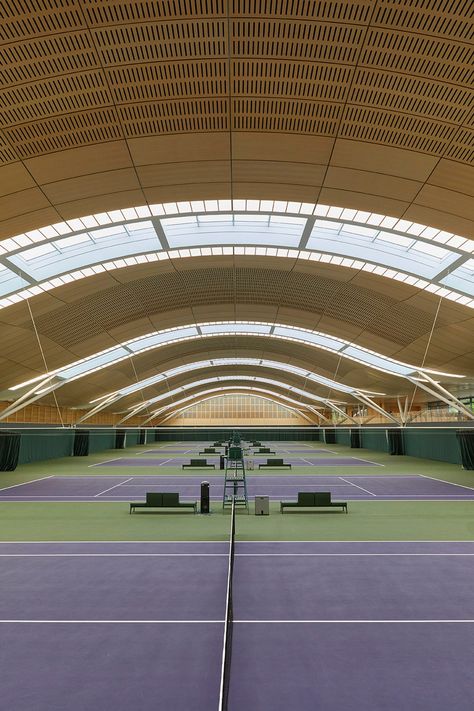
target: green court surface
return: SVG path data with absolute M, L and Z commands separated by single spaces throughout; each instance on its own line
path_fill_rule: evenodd
M 474 501 L 412 501 L 361 500 L 350 502 L 348 516 L 332 512 L 300 513 L 281 516 L 277 502 L 271 502 L 270 516 L 254 516 L 251 502 L 250 514 L 238 512 L 238 536 L 242 540 L 474 540 Z M 223 512 L 219 501 L 212 502 L 212 514 L 207 516 L 165 512 L 159 513 L 148 512 L 130 516 L 127 502 L 35 502 L 1 501 L 0 506 L 0 541 L 145 540 L 226 540 L 228 536 L 228 514 Z M 120 451 L 112 450 L 86 457 L 66 458 L 21 465 L 15 472 L 2 472 L 0 489 L 48 476 L 106 475 L 183 476 L 179 466 L 142 466 L 136 469 L 132 466 L 90 466 L 117 458 L 167 458 L 166 449 L 158 454 L 143 454 L 151 445 L 143 445 Z M 385 467 L 359 466 L 356 473 L 362 476 L 419 474 L 474 488 L 474 474 L 463 470 L 459 465 L 405 456 L 398 457 L 365 449 L 355 450 L 339 445 L 327 446 L 315 441 L 314 449 L 334 451 L 338 457 L 361 457 Z M 308 467 L 293 468 L 298 475 L 325 476 L 335 473 L 332 467 Z M 271 476 L 288 476 L 288 472 L 275 470 Z M 196 474 L 205 480 L 206 471 Z M 249 473 L 258 476 L 258 470 Z

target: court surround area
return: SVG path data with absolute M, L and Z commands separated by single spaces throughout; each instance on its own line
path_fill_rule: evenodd
M 229 512 L 222 509 L 224 478 L 219 456 L 207 458 L 217 464 L 214 471 L 183 471 L 181 467 L 210 442 L 181 442 L 131 447 L 121 457 L 117 451 L 21 466 L 15 473 L 5 473 L 0 495 L 1 525 L 0 566 L 4 583 L 0 606 L 2 693 L 7 708 L 44 711 L 56 708 L 175 709 L 314 709 L 337 711 L 342 708 L 396 711 L 401 708 L 444 711 L 448 706 L 465 711 L 472 708 L 473 676 L 470 651 L 474 646 L 474 536 L 472 517 L 474 482 L 459 466 L 365 450 L 354 451 L 337 444 L 268 441 L 264 444 L 295 466 L 290 470 L 247 470 L 250 515 L 237 511 L 232 583 L 233 620 L 227 708 L 220 705 L 229 564 Z M 210 482 L 211 515 L 197 515 L 167 512 L 129 516 L 128 503 L 145 499 L 147 491 L 178 492 L 182 501 L 199 501 L 201 481 Z M 300 491 L 330 491 L 334 500 L 347 500 L 349 515 L 326 511 L 280 515 L 279 501 L 294 500 Z M 253 516 L 253 498 L 261 495 L 270 497 L 270 516 Z

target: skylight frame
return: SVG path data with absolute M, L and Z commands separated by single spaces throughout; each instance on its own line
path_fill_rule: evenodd
M 0 294 L 0 309 L 71 282 L 106 271 L 155 261 L 220 254 L 265 255 L 317 261 L 358 269 L 410 284 L 416 288 L 442 294 L 447 298 L 470 308 L 474 308 L 474 283 L 465 278 L 450 279 L 444 275 L 455 261 L 455 269 L 448 274 L 450 278 L 474 252 L 474 240 L 407 220 L 351 209 L 317 204 L 278 200 L 239 199 L 235 200 L 207 200 L 139 206 L 71 219 L 14 236 L 0 242 L 0 253 L 3 263 L 12 266 L 11 271 L 23 270 L 26 280 L 33 283 L 5 289 Z M 341 254 L 334 250 L 309 250 L 304 237 L 300 240 L 298 245 L 272 246 L 264 243 L 246 244 L 190 245 L 185 248 L 165 250 L 160 240 L 161 230 L 160 219 L 202 216 L 218 218 L 226 213 L 245 222 L 264 215 L 266 220 L 321 220 L 340 225 L 339 230 L 377 229 L 381 235 L 417 240 L 420 247 L 421 259 L 413 260 L 402 268 L 397 261 L 381 262 L 380 256 L 352 252 Z M 92 253 L 87 259 L 65 269 L 65 261 L 60 259 L 52 266 L 34 269 L 34 264 L 25 264 L 20 255 L 36 246 L 59 243 L 62 237 L 82 236 L 104 228 L 129 227 L 135 236 L 140 234 L 139 224 L 153 225 L 159 249 L 114 252 L 113 258 L 92 259 Z M 441 245 L 449 254 L 441 262 L 422 256 L 431 246 Z M 447 290 L 434 292 L 434 285 Z M 140 242 L 133 237 L 127 244 Z

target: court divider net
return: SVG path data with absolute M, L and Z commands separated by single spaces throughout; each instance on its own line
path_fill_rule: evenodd
M 233 498 L 232 502 L 230 534 L 227 585 L 226 604 L 223 645 L 219 702 L 219 711 L 227 711 L 228 703 L 230 676 L 230 670 L 232 650 L 233 616 L 233 600 L 232 596 L 235 540 L 235 499 Z

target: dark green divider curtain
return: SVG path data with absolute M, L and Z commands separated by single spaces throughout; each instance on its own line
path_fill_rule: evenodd
M 351 429 L 350 432 L 350 444 L 351 448 L 361 448 L 361 443 L 360 430 L 358 429 Z
M 118 430 L 116 431 L 115 442 L 115 449 L 123 449 L 125 448 L 125 444 L 126 432 L 125 430 Z
M 146 443 L 146 430 L 142 429 L 140 430 L 139 431 L 138 444 L 142 445 Z
M 12 471 L 16 469 L 18 463 L 21 435 L 17 433 L 9 431 L 0 431 L 0 471 Z
M 89 452 L 89 438 L 90 432 L 87 430 L 75 430 L 74 442 L 73 451 L 73 456 L 88 456 Z
M 403 433 L 400 429 L 388 429 L 387 433 L 388 451 L 390 455 L 404 455 L 405 451 Z
M 474 470 L 474 430 L 456 430 L 456 435 L 459 445 L 461 456 L 462 467 L 466 470 Z
M 336 443 L 336 433 L 335 429 L 325 429 L 324 432 L 324 439 L 325 443 L 332 444 Z

